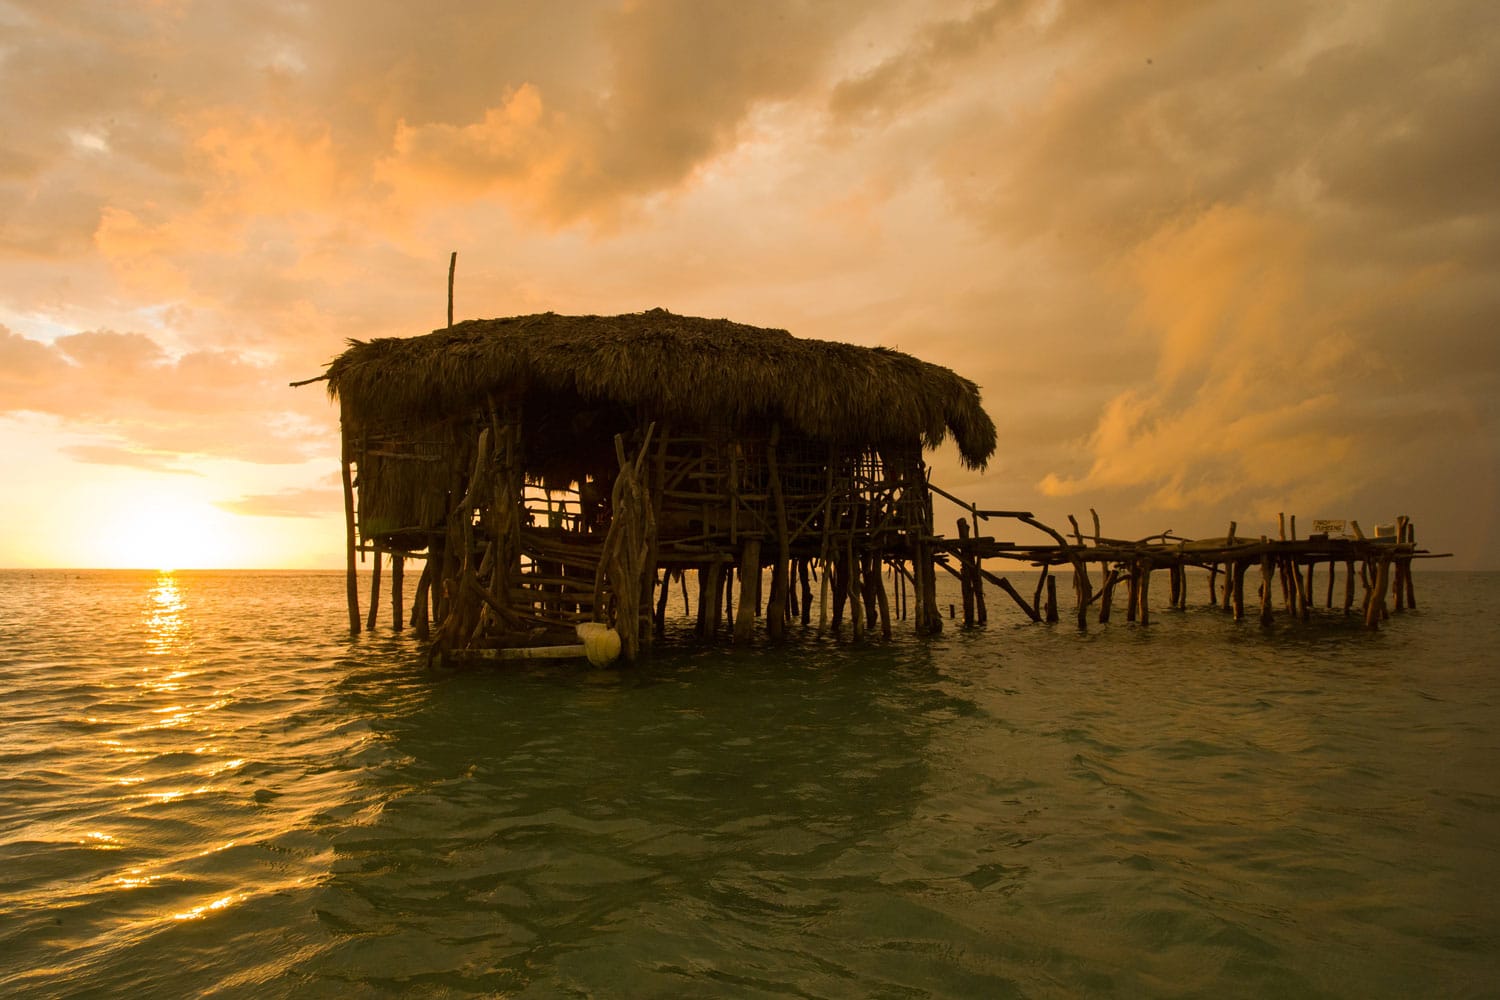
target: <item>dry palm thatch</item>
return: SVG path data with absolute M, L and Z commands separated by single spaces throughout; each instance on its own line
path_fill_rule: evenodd
M 978 386 L 948 369 L 887 349 L 795 338 L 784 330 L 757 328 L 720 319 L 686 317 L 660 310 L 610 317 L 546 314 L 465 322 L 424 336 L 356 341 L 328 367 L 329 393 L 342 401 L 346 418 L 365 427 L 440 419 L 481 408 L 489 394 L 512 393 L 578 399 L 583 406 L 610 404 L 632 407 L 653 417 L 700 427 L 746 428 L 779 420 L 812 439 L 877 446 L 917 441 L 934 448 L 951 432 L 966 466 L 982 469 L 996 447 L 996 428 L 981 406 Z

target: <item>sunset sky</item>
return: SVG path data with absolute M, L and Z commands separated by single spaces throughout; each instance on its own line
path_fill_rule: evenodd
M 287 387 L 320 372 L 351 338 L 419 335 L 445 323 L 448 253 L 457 250 L 456 317 L 633 312 L 655 307 L 909 352 L 976 380 L 1000 437 L 984 473 L 962 471 L 950 450 L 934 456 L 936 483 L 988 506 L 1029 509 L 1057 526 L 1096 507 L 1108 536 L 1274 532 L 1277 512 L 1374 524 L 1410 514 L 1423 546 L 1458 554 L 1448 567 L 1500 569 L 1500 13 L 1492 2 L 1190 2 L 839 0 L 415 3 L 404 0 L 0 0 L 0 566 L 338 567 L 343 562 L 336 415 L 321 386 Z

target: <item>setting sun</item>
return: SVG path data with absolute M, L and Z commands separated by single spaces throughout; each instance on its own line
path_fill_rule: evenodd
M 177 495 L 162 490 L 128 497 L 107 522 L 107 536 L 99 540 L 100 560 L 120 568 L 178 569 L 223 567 L 240 563 L 243 554 L 236 540 L 236 518 L 204 501 Z

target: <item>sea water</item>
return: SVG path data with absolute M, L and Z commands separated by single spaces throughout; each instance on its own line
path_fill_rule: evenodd
M 782 646 L 703 648 L 681 631 L 644 664 L 604 672 L 570 661 L 434 674 L 409 633 L 348 635 L 340 573 L 0 572 L 0 994 L 21 996 L 432 997 L 1435 997 L 1500 995 L 1500 626 L 1500 575 L 1420 572 L 1418 606 L 1370 633 L 1335 610 L 1265 628 L 1207 607 L 1206 579 L 1194 578 L 1187 610 L 1154 609 L 1150 625 L 1033 625 L 992 591 L 988 627 L 866 642 L 808 627 Z

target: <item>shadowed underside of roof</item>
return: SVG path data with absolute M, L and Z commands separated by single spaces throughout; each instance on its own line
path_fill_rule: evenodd
M 916 440 L 935 448 L 951 432 L 966 465 L 981 469 L 995 450 L 996 428 L 981 406 L 978 386 L 950 370 L 889 349 L 796 338 L 783 330 L 759 328 L 723 320 L 680 316 L 658 310 L 610 317 L 545 314 L 465 322 L 424 336 L 356 341 L 328 367 L 329 393 L 343 402 L 345 416 L 360 424 L 419 421 L 467 413 L 496 393 L 545 393 L 576 396 L 583 404 L 630 405 L 653 417 L 695 426 L 740 428 L 777 420 L 817 440 L 876 445 Z

